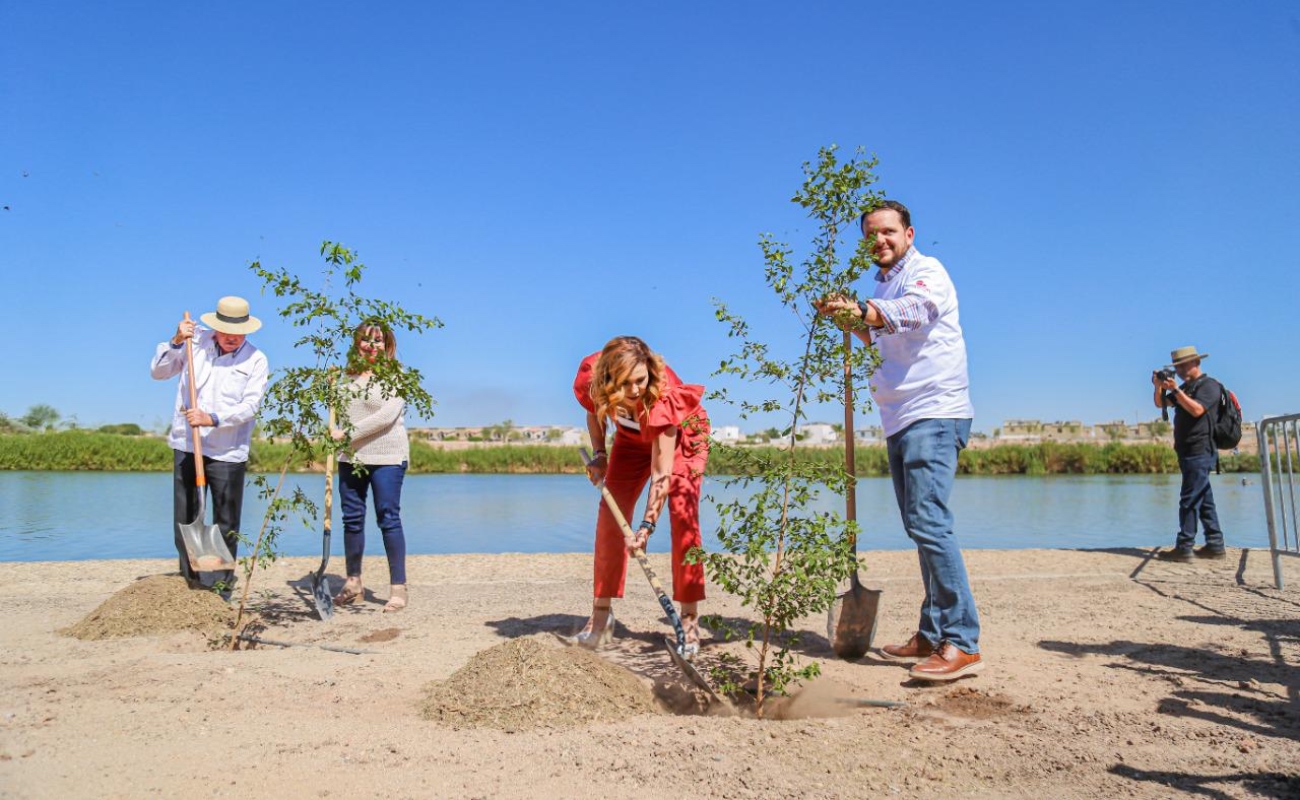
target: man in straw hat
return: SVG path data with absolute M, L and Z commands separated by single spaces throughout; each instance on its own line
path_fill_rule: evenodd
M 1174 408 L 1174 446 L 1178 457 L 1182 480 L 1179 504 L 1179 529 L 1174 548 L 1158 553 L 1162 560 L 1188 562 L 1196 557 L 1221 558 L 1225 556 L 1224 535 L 1219 523 L 1209 477 L 1218 457 L 1212 434 L 1213 411 L 1220 402 L 1220 384 L 1201 371 L 1201 361 L 1210 356 L 1198 352 L 1193 345 L 1176 349 L 1171 354 L 1171 368 L 1183 382 L 1179 385 L 1167 371 L 1153 371 L 1154 403 L 1158 409 Z M 1205 546 L 1194 550 L 1198 517 L 1204 530 Z
M 229 296 L 219 299 L 216 311 L 201 315 L 205 327 L 199 327 L 186 313 L 170 340 L 158 344 L 151 365 L 151 376 L 161 381 L 180 375 L 168 441 L 174 452 L 174 529 L 181 573 L 193 588 L 199 586 L 199 576 L 191 570 L 179 527 L 193 521 L 199 508 L 191 429 L 199 429 L 205 472 L 213 509 L 213 518 L 233 556 L 237 553 L 245 475 L 254 420 L 265 390 L 269 371 L 267 357 L 245 337 L 262 327 L 260 320 L 250 315 L 249 303 L 244 298 Z M 186 342 L 192 338 L 197 404 L 191 409 Z M 233 570 L 216 575 L 228 591 L 233 584 Z

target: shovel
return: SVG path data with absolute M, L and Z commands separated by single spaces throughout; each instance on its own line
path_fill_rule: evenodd
M 835 654 L 842 659 L 859 659 L 868 652 L 873 640 L 877 621 L 881 591 L 866 588 L 859 581 L 857 562 L 857 540 L 855 533 L 850 535 L 850 545 L 853 552 L 854 566 L 848 591 L 838 595 L 832 603 L 828 613 L 827 635 Z M 856 523 L 856 488 L 853 389 L 851 371 L 851 336 L 847 331 L 844 335 L 845 359 L 845 421 L 844 425 L 846 469 L 848 480 L 846 491 L 846 521 Z
M 630 551 L 642 569 L 672 625 L 676 636 L 676 643 L 664 636 L 663 642 L 674 662 L 690 681 L 704 691 L 712 701 L 722 707 L 727 707 L 696 668 L 685 656 L 685 633 L 680 616 L 649 563 L 644 549 L 636 548 Z M 604 501 L 623 533 L 625 541 L 630 543 L 635 535 L 615 499 L 602 480 L 599 485 Z M 590 465 L 592 459 L 586 448 L 581 448 L 580 453 L 585 464 Z
M 206 480 L 202 450 L 201 435 L 197 427 L 191 427 L 198 502 L 198 512 L 195 519 L 187 524 L 176 524 L 185 547 L 190 568 L 194 573 L 233 570 L 236 565 L 218 526 L 206 524 Z M 187 350 L 190 408 L 197 408 L 197 394 L 194 365 L 193 341 L 190 337 L 186 340 Z M 184 319 L 191 320 L 187 310 Z
M 332 511 L 333 477 L 335 458 L 332 448 L 327 454 L 325 470 L 325 485 L 322 560 L 317 571 L 312 574 L 311 581 L 313 603 L 321 620 L 325 621 L 332 617 L 334 609 L 333 601 L 325 574 L 330 554 L 332 522 L 331 517 Z M 329 410 L 329 427 L 332 432 L 335 425 L 335 413 L 332 406 Z

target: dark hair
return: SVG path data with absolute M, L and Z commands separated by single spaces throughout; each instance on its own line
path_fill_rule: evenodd
M 898 201 L 890 200 L 883 200 L 876 206 L 869 208 L 860 215 L 859 220 L 859 226 L 860 230 L 865 230 L 865 224 L 868 216 L 873 213 L 883 210 L 893 210 L 898 213 L 905 229 L 912 227 L 910 212 L 907 207 Z

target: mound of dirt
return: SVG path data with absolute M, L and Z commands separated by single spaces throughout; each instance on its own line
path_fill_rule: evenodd
M 447 680 L 429 684 L 422 714 L 427 719 L 457 728 L 486 727 L 514 731 L 548 727 L 563 728 L 620 720 L 634 716 L 660 713 L 649 684 L 629 671 L 579 647 L 568 647 L 541 635 L 515 639 L 480 652 Z
M 142 636 L 186 630 L 193 630 L 213 635 L 228 631 L 233 623 L 233 611 L 214 592 L 189 589 L 183 578 L 177 575 L 145 577 L 117 592 L 79 622 L 57 632 L 84 640 L 96 640 L 119 637 Z

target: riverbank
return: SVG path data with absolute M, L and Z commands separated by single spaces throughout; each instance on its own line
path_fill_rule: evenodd
M 1088 443 L 1044 442 L 1036 444 L 1005 444 L 966 449 L 959 458 L 959 473 L 970 475 L 1125 474 L 1177 474 L 1178 461 L 1171 447 L 1162 443 Z M 173 454 L 163 437 L 131 436 L 75 430 L 32 434 L 0 434 L 0 470 L 57 471 L 171 471 Z M 581 472 L 582 466 L 574 448 L 551 445 L 503 445 L 468 448 L 446 448 L 412 439 L 410 467 L 411 474 L 569 474 Z M 256 473 L 279 473 L 291 453 L 288 444 L 256 439 L 250 451 L 250 469 Z M 855 449 L 857 474 L 864 477 L 888 475 L 888 460 L 883 445 L 859 446 Z M 712 475 L 733 475 L 745 469 L 736 448 L 716 447 L 710 457 L 707 472 Z M 837 447 L 804 447 L 796 450 L 797 458 L 836 465 L 843 462 L 843 450 Z M 1259 460 L 1252 454 L 1224 454 L 1220 457 L 1222 472 L 1258 472 Z M 319 465 L 304 458 L 289 464 L 292 471 L 319 471 Z M 774 456 L 784 451 L 762 446 L 743 448 L 747 453 Z
M 805 656 L 822 662 L 821 699 L 804 718 L 779 721 L 642 712 L 618 721 L 503 729 L 432 722 L 421 715 L 429 690 L 503 642 L 576 630 L 589 602 L 589 555 L 420 556 L 409 559 L 411 607 L 397 616 L 379 613 L 387 592 L 382 559 L 367 560 L 370 593 L 360 606 L 339 608 L 329 623 L 314 618 L 305 577 L 320 561 L 286 558 L 255 579 L 252 593 L 265 618 L 264 638 L 368 650 L 357 656 L 309 646 L 214 652 L 202 634 L 181 633 L 86 641 L 59 634 L 140 578 L 175 569 L 170 560 L 0 564 L 0 796 L 7 798 L 202 796 L 242 798 L 401 797 L 567 798 L 582 793 L 614 798 L 1132 797 L 1280 798 L 1300 794 L 1300 594 L 1273 589 L 1267 552 L 1232 550 L 1227 560 L 1170 565 L 1133 551 L 972 551 L 966 554 L 984 624 L 985 673 L 951 686 L 911 686 L 900 667 L 869 657 L 853 664 L 830 658 L 822 619 L 805 619 Z M 667 628 L 645 582 L 633 573 L 618 611 L 620 639 L 601 658 L 625 668 L 647 685 L 675 674 L 658 641 Z M 878 645 L 909 635 L 921 593 L 914 552 L 865 552 L 864 583 L 884 590 Z M 905 702 L 901 709 L 856 708 L 824 701 L 826 696 Z M 736 600 L 713 593 L 705 610 L 746 617 Z M 704 664 L 740 647 L 706 639 Z M 327 571 L 334 586 L 342 580 L 340 559 Z M 654 556 L 654 568 L 667 575 L 667 557 Z

